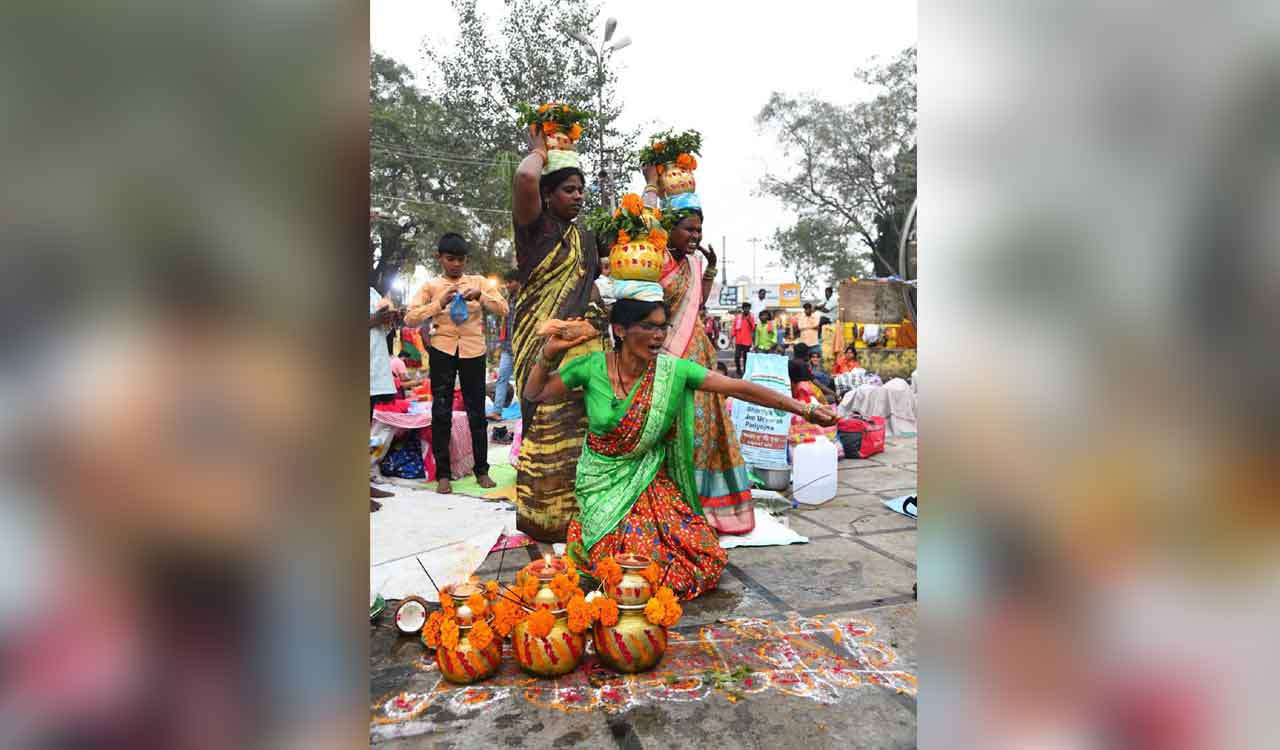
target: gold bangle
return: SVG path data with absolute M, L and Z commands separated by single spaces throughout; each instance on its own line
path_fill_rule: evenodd
M 647 184 L 644 189 L 644 192 L 651 192 L 658 193 L 660 192 L 659 188 L 655 185 L 651 184 Z

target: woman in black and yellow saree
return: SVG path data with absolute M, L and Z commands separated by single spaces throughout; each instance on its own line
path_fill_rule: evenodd
M 586 414 L 580 392 L 567 394 L 565 398 L 536 404 L 525 398 L 524 387 L 543 341 L 537 330 L 549 319 L 596 318 L 589 309 L 600 263 L 594 237 L 575 222 L 583 206 L 584 180 L 575 151 L 547 148 L 548 135 L 540 127 L 530 126 L 530 152 L 521 162 L 514 176 L 513 216 L 516 259 L 523 286 L 517 299 L 512 344 L 515 361 L 515 383 L 521 406 L 523 432 L 517 467 L 517 528 L 543 542 L 564 541 L 568 524 L 577 512 L 574 490 L 575 474 L 586 429 Z M 601 340 L 593 338 L 565 354 L 567 359 L 603 349 Z

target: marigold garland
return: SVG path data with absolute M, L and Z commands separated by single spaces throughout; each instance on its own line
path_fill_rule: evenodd
M 676 165 L 681 168 L 690 171 L 696 170 L 697 166 L 697 162 L 695 158 L 689 154 L 683 153 L 676 158 Z
M 495 580 L 490 580 L 485 585 L 485 591 L 488 598 L 492 600 L 499 596 L 499 583 Z
M 555 594 L 559 603 L 564 604 L 568 602 L 575 594 L 579 594 L 580 590 L 571 577 L 566 574 L 557 574 L 553 578 L 549 586 Z
M 559 129 L 559 125 L 556 122 L 542 122 L 542 130 L 544 135 L 551 135 L 557 133 Z
M 649 231 L 649 239 L 657 250 L 661 251 L 667 249 L 668 235 L 666 231 L 655 227 Z
M 489 646 L 492 642 L 494 637 L 494 633 L 491 627 L 487 623 L 482 620 L 475 623 L 472 627 L 468 637 L 468 641 L 473 648 L 477 650 L 483 650 Z
M 619 230 L 615 242 L 618 245 L 625 245 L 630 243 L 632 238 L 630 236 L 625 230 Z
M 443 617 L 447 619 L 452 619 L 456 617 L 456 606 L 452 597 L 447 594 L 443 594 L 440 599 L 441 612 Z
M 544 609 L 540 609 L 528 616 L 528 631 L 532 636 L 540 638 L 545 638 L 551 631 L 554 626 L 556 618 L 549 610 Z
M 510 634 L 515 625 L 525 617 L 525 610 L 513 603 L 505 599 L 500 599 L 493 605 L 493 628 L 504 638 Z
M 645 605 L 644 612 L 647 620 L 652 624 L 668 627 L 674 626 L 682 616 L 683 611 L 670 587 L 663 586 L 657 592 Z
M 567 623 L 570 630 L 575 633 L 582 633 L 591 627 L 594 613 L 594 608 L 586 603 L 580 591 L 567 603 Z
M 628 193 L 622 198 L 620 206 L 623 210 L 633 215 L 639 216 L 644 208 L 642 197 L 634 193 Z
M 607 597 L 599 597 L 590 604 L 594 610 L 594 617 L 602 624 L 608 627 L 614 626 L 618 623 L 619 613 L 617 602 Z
M 521 596 L 525 603 L 532 605 L 537 593 L 541 586 L 540 580 L 532 574 L 526 575 L 521 583 Z
M 597 563 L 595 571 L 595 577 L 607 585 L 617 585 L 621 580 L 623 575 L 623 571 L 620 565 L 611 556 L 604 558 Z
M 483 594 L 477 592 L 468 598 L 466 604 L 472 611 L 473 619 L 482 619 L 488 610 L 488 603 Z
M 440 645 L 441 629 L 441 625 L 444 618 L 440 611 L 433 611 L 428 617 L 424 625 L 422 632 L 422 639 L 425 645 L 431 648 L 436 648 Z
M 459 635 L 459 625 L 452 619 L 447 619 L 441 624 L 440 633 L 440 644 L 446 648 L 452 650 L 457 648 Z
M 576 142 L 580 139 L 582 132 L 581 124 L 575 123 L 570 128 L 568 134 L 571 140 Z

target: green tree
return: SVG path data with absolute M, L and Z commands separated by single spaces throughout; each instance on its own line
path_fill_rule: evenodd
M 785 267 L 793 273 L 805 297 L 814 296 L 825 279 L 866 275 L 870 267 L 867 261 L 868 252 L 856 253 L 851 251 L 849 233 L 837 224 L 821 216 L 809 215 L 802 217 L 791 227 L 775 230 L 768 247 L 782 256 Z
M 774 134 L 793 167 L 787 174 L 768 174 L 760 181 L 759 192 L 776 198 L 800 216 L 796 226 L 775 235 L 775 242 L 791 268 L 819 268 L 841 277 L 849 270 L 866 270 L 860 261 L 872 260 L 871 271 L 880 275 L 897 272 L 896 232 L 915 194 L 916 116 L 916 50 L 912 46 L 884 64 L 875 64 L 856 71 L 857 78 L 877 91 L 871 99 L 847 107 L 808 96 L 774 92 L 755 120 L 760 129 Z M 838 244 L 833 237 L 843 237 L 862 249 L 837 267 L 838 256 L 829 249 Z
M 577 146 L 594 200 L 598 201 L 598 180 L 602 173 L 612 196 L 617 197 L 637 168 L 633 154 L 637 145 L 635 133 L 617 131 L 614 125 L 623 108 L 615 73 L 609 69 L 607 51 L 603 71 L 597 67 L 595 57 L 567 36 L 566 31 L 598 29 L 599 3 L 588 0 L 506 0 L 497 35 L 489 32 L 489 22 L 477 7 L 477 0 L 452 0 L 458 18 L 459 40 L 451 49 L 426 49 L 426 56 L 434 68 L 427 89 L 448 113 L 462 151 L 490 157 L 502 153 L 521 156 L 527 148 L 526 136 L 515 124 L 519 102 L 570 101 L 597 114 Z M 600 128 L 604 136 L 606 153 L 601 157 L 599 146 Z M 510 207 L 509 195 L 504 207 Z
M 376 53 L 371 60 L 371 189 L 373 205 L 388 209 L 373 222 L 370 246 L 370 269 L 384 277 L 431 256 L 432 241 L 445 230 L 461 231 L 476 243 L 473 265 L 481 272 L 497 272 L 512 266 L 511 181 L 515 166 L 528 148 L 524 133 L 515 125 L 518 103 L 563 100 L 596 111 L 598 84 L 604 84 L 604 109 L 590 125 L 578 145 L 590 189 L 588 203 L 598 203 L 598 179 L 601 163 L 597 128 L 604 128 L 607 153 L 602 165 L 611 196 L 619 196 L 634 172 L 635 134 L 618 132 L 613 125 L 622 110 L 615 75 L 606 70 L 600 80 L 594 57 L 562 33 L 566 29 L 587 30 L 597 22 L 599 6 L 589 0 L 506 0 L 495 34 L 474 0 L 452 0 L 458 23 L 458 42 L 449 48 L 426 46 L 423 53 L 430 69 L 418 83 L 404 66 Z

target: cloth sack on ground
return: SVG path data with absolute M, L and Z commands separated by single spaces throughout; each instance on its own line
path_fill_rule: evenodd
M 888 397 L 891 416 L 889 426 L 891 431 L 896 435 L 909 435 L 917 433 L 916 396 L 911 387 L 906 381 L 900 378 L 893 378 L 883 386 Z

